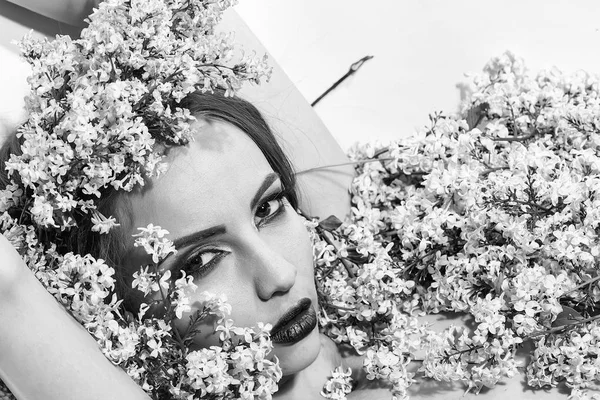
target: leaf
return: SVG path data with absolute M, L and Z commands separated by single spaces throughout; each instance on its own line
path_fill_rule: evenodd
M 567 306 L 562 306 L 563 310 L 557 317 L 557 319 L 552 323 L 552 327 L 558 327 L 568 325 L 572 325 L 578 321 L 580 321 L 584 319 L 582 315 L 579 312 L 572 308 Z
M 362 264 L 367 263 L 369 259 L 370 258 L 360 253 L 356 250 L 356 247 L 349 247 L 346 249 L 348 255 L 346 258 L 351 261 L 357 264 Z
M 489 103 L 482 103 L 478 105 L 471 108 L 467 111 L 466 120 L 470 130 L 476 128 L 485 116 L 489 107 Z
M 594 268 L 588 268 L 589 269 L 585 269 L 583 272 L 587 274 L 592 278 L 596 278 L 598 275 L 598 271 Z
M 124 314 L 124 320 L 129 324 L 135 323 L 136 319 L 133 313 L 129 311 L 125 311 Z
M 331 232 L 335 230 L 342 225 L 342 221 L 338 219 L 335 215 L 330 216 L 324 220 L 319 222 L 319 226 L 326 230 Z

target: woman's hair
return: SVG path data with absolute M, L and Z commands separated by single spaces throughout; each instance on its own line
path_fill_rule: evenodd
M 239 128 L 249 136 L 261 151 L 272 168 L 279 176 L 290 203 L 296 209 L 298 205 L 295 176 L 292 165 L 280 146 L 265 120 L 257 109 L 249 102 L 237 97 L 225 97 L 222 92 L 212 93 L 195 92 L 188 95 L 178 106 L 189 109 L 192 115 L 209 120 L 217 120 L 229 123 Z M 58 251 L 64 254 L 68 252 L 79 254 L 88 254 L 104 260 L 111 266 L 115 267 L 117 283 L 117 290 L 127 303 L 130 295 L 137 296 L 128 289 L 130 278 L 123 275 L 130 269 L 123 266 L 123 259 L 132 241 L 121 227 L 114 228 L 107 234 L 99 234 L 92 231 L 91 214 L 76 216 L 77 228 L 62 232 L 48 232 L 47 239 L 57 243 Z M 105 189 L 97 203 L 98 210 L 104 215 L 113 215 L 125 226 L 130 225 L 130 211 L 133 206 L 125 192 L 118 192 L 111 188 Z M 7 139 L 0 149 L 0 188 L 4 189 L 10 182 L 5 165 L 12 154 L 21 155 L 21 142 L 15 134 Z
M 291 163 L 281 148 L 267 123 L 258 110 L 249 102 L 237 97 L 226 97 L 220 93 L 204 93 L 194 92 L 182 100 L 181 106 L 190 110 L 192 115 L 210 120 L 218 120 L 227 122 L 237 127 L 247 134 L 259 148 L 274 171 L 279 174 L 283 187 L 287 192 L 290 203 L 296 210 L 298 207 L 298 199 L 296 191 L 296 183 L 295 174 Z

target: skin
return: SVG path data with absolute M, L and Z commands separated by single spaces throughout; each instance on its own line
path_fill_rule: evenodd
M 0 235 L 0 355 L 0 377 L 18 399 L 23 400 L 43 399 L 48 400 L 101 400 L 110 399 L 149 400 L 149 398 L 133 380 L 122 370 L 114 365 L 103 355 L 95 341 L 83 327 L 69 315 L 44 288 L 25 264 L 11 244 L 4 236 Z
M 318 302 L 314 282 L 311 244 L 302 219 L 282 195 L 274 199 L 283 189 L 280 181 L 259 149 L 245 133 L 229 123 L 198 120 L 195 124 L 196 138 L 188 146 L 172 148 L 166 158 L 170 169 L 143 191 L 133 195 L 131 201 L 133 205 L 131 230 L 152 223 L 170 231 L 170 237 L 178 246 L 178 253 L 164 261 L 160 268 L 171 269 L 174 275 L 181 269 L 194 276 L 198 289 L 195 293 L 206 291 L 217 294 L 225 294 L 232 307 L 231 317 L 237 326 L 255 326 L 258 321 L 275 325 L 283 314 L 303 298 L 310 298 L 314 308 Z M 306 337 L 295 344 L 275 344 L 274 354 L 279 358 L 284 375 L 290 376 L 304 370 L 321 356 L 321 338 L 317 328 Z M 194 347 L 206 347 L 219 344 L 213 326 L 209 323 L 201 327 L 201 333 L 195 337 Z M 197 294 L 190 295 L 194 310 L 201 308 Z M 213 234 L 203 239 L 192 236 L 207 229 Z M 139 249 L 135 249 L 134 258 L 142 257 Z M 186 327 L 188 318 L 184 315 L 181 324 Z

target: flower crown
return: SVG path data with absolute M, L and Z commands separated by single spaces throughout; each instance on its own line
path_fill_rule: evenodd
M 106 188 L 129 191 L 138 185 L 144 185 L 144 179 L 162 171 L 161 156 L 155 143 L 184 144 L 191 138 L 190 123 L 193 119 L 188 110 L 177 106 L 180 100 L 193 91 L 211 92 L 218 88 L 224 89 L 227 95 L 235 93 L 245 81 L 257 82 L 270 72 L 265 58 L 247 57 L 230 67 L 235 51 L 230 36 L 214 34 L 214 30 L 223 10 L 230 6 L 233 1 L 165 0 L 132 1 L 110 0 L 103 3 L 89 18 L 89 26 L 82 31 L 80 39 L 74 40 L 67 36 L 60 36 L 52 41 L 40 41 L 27 38 L 21 42 L 22 54 L 34 70 L 29 79 L 31 90 L 26 102 L 29 118 L 18 131 L 22 155 L 13 155 L 5 165 L 12 180 L 25 192 L 30 201 L 22 205 L 30 214 L 32 223 L 41 227 L 52 227 L 64 230 L 76 225 L 75 214 L 90 214 L 94 230 L 105 234 L 116 222 L 114 218 L 102 216 L 97 210 L 96 201 Z

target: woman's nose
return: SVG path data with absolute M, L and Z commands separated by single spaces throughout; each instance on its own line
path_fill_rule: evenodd
M 252 251 L 252 266 L 254 273 L 254 281 L 258 297 L 262 300 L 266 301 L 276 296 L 285 294 L 292 288 L 296 280 L 297 270 L 296 266 L 284 257 L 285 246 L 279 246 L 275 243 L 263 240 L 258 240 L 254 245 Z

